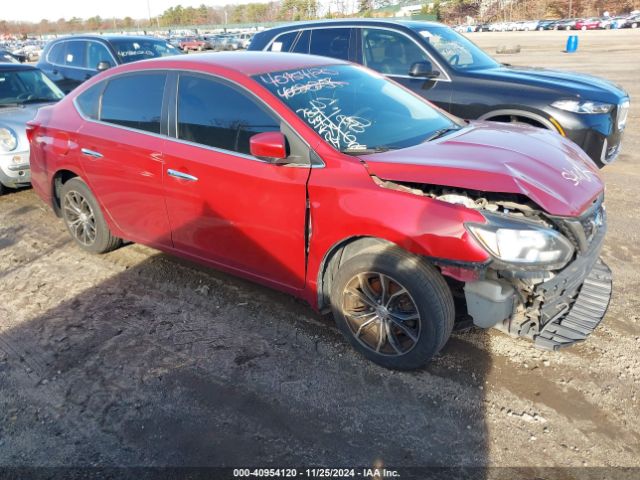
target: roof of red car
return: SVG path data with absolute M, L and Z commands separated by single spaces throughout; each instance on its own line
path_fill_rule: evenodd
M 318 56 L 302 54 L 255 51 L 247 51 L 243 52 L 224 52 L 182 55 L 158 58 L 139 62 L 140 66 L 144 63 L 146 67 L 156 66 L 173 67 L 180 67 L 182 63 L 192 65 L 199 64 L 206 66 L 216 66 L 236 71 L 249 76 L 263 73 L 340 64 L 347 64 L 348 62 L 336 59 Z

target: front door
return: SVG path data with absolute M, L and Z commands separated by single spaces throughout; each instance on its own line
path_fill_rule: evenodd
M 177 107 L 174 120 L 176 141 L 167 141 L 164 148 L 166 201 L 174 246 L 182 251 L 243 273 L 294 289 L 304 287 L 305 265 L 305 236 L 306 186 L 309 175 L 308 152 L 295 152 L 292 144 L 292 155 L 307 159 L 297 159 L 298 166 L 276 165 L 249 155 L 249 138 L 256 133 L 282 130 L 280 120 L 248 92 L 211 76 L 181 72 L 177 84 Z

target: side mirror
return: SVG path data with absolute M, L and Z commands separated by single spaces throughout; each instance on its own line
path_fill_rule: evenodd
M 409 74 L 411 77 L 434 78 L 439 76 L 441 72 L 435 71 L 434 72 L 431 62 L 427 61 L 420 61 L 412 64 L 409 70 Z
M 280 132 L 264 132 L 253 135 L 250 139 L 250 154 L 256 157 L 267 160 L 273 163 L 287 163 L 282 161 L 288 157 L 287 148 L 287 144 L 285 136 Z
M 96 68 L 98 72 L 101 72 L 110 68 L 111 68 L 111 66 L 110 62 L 106 61 L 100 61 L 97 65 L 97 67 Z

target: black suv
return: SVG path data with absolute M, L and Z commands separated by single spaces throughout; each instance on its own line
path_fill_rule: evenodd
M 388 76 L 446 110 L 462 118 L 526 123 L 556 131 L 577 143 L 600 167 L 613 161 L 618 156 L 629 107 L 629 95 L 619 87 L 603 79 L 581 74 L 511 66 L 500 64 L 466 38 L 444 25 L 433 22 L 354 19 L 295 23 L 256 33 L 248 50 L 260 50 L 307 53 L 337 58 L 359 63 Z
M 165 40 L 140 36 L 117 36 L 87 35 L 66 37 L 54 40 L 46 45 L 37 65 L 44 72 L 66 93 L 93 76 L 98 72 L 120 64 L 151 58 L 180 54 L 179 50 Z

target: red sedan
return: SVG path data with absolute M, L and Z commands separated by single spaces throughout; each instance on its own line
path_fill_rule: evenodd
M 320 311 L 332 311 L 338 326 L 352 345 L 370 359 L 389 368 L 407 369 L 421 366 L 445 345 L 456 322 L 471 319 L 477 325 L 532 339 L 538 347 L 553 349 L 583 340 L 603 318 L 612 286 L 608 268 L 598 259 L 605 232 L 602 183 L 597 168 L 575 144 L 545 129 L 496 123 L 466 122 L 450 116 L 404 88 L 367 69 L 333 59 L 293 54 L 255 52 L 209 56 L 173 57 L 119 66 L 94 77 L 53 107 L 42 108 L 30 127 L 32 182 L 37 193 L 63 220 L 79 247 L 98 254 L 118 248 L 126 238 L 231 272 L 301 297 Z
M 201 51 L 213 48 L 211 44 L 207 41 L 203 39 L 196 37 L 186 37 L 178 43 L 178 48 L 186 52 L 190 50 L 197 51 Z
M 596 29 L 600 28 L 600 24 L 603 19 L 597 18 L 587 18 L 585 19 L 581 19 L 576 21 L 574 27 L 575 30 L 585 30 Z

